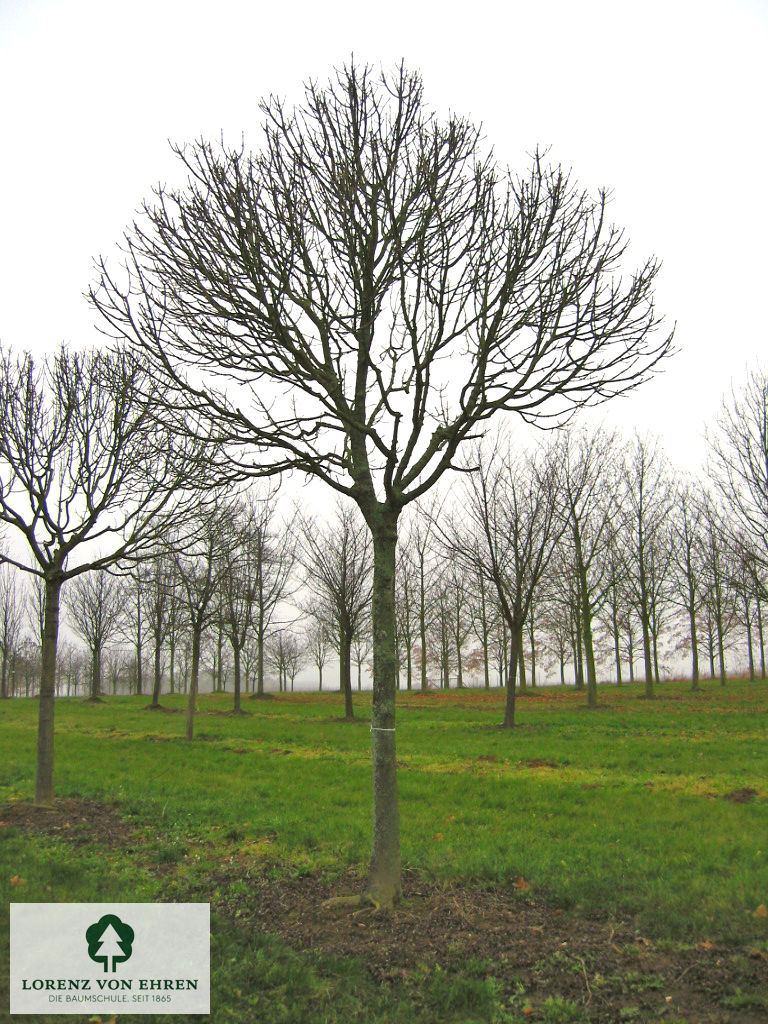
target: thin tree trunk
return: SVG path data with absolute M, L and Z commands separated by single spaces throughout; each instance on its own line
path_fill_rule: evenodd
M 40 685 L 35 803 L 39 805 L 49 805 L 54 797 L 54 701 L 57 643 L 59 623 L 59 606 L 62 581 L 59 576 L 45 579 L 45 602 Z
M 150 707 L 155 709 L 160 707 L 161 673 L 161 646 L 159 642 L 155 644 L 154 657 L 154 669 L 153 694 Z
M 766 679 L 766 668 L 765 649 L 762 614 L 762 604 L 758 595 L 756 601 L 757 622 L 761 667 L 761 679 Z
M 191 741 L 194 736 L 194 722 L 199 672 L 201 636 L 201 627 L 192 626 L 192 644 L 190 678 L 186 717 L 186 740 Z
M 240 649 L 237 643 L 232 641 L 234 667 L 233 668 L 234 676 L 234 700 L 233 709 L 235 714 L 239 714 L 241 710 L 241 664 Z
M 512 729 L 515 725 L 515 709 L 517 669 L 518 658 L 521 642 L 522 628 L 515 625 L 510 628 L 510 641 L 509 666 L 507 676 L 507 690 L 505 710 L 505 716 L 503 724 L 504 728 Z
M 747 634 L 747 645 L 748 655 L 749 675 L 750 681 L 755 681 L 755 665 L 753 648 L 752 625 L 748 598 L 745 593 L 744 599 L 745 617 L 745 622 Z
M 691 590 L 689 584 L 689 603 L 688 608 L 690 628 L 690 633 L 692 660 L 692 690 L 699 690 L 699 665 L 698 646 L 697 627 L 695 611 L 695 597 Z
M 426 692 L 428 688 L 427 671 L 427 647 L 426 624 L 426 595 L 424 563 L 423 556 L 420 555 L 420 597 L 419 622 L 421 649 L 421 691 Z
M 345 701 L 345 719 L 351 722 L 354 718 L 354 712 L 352 700 L 351 671 L 351 645 L 352 641 L 351 634 L 344 629 L 340 629 L 339 641 L 340 645 L 340 688 L 344 695 Z
M 401 888 L 398 791 L 396 769 L 395 714 L 396 684 L 395 581 L 397 526 L 396 516 L 390 515 L 390 521 L 380 522 L 377 529 L 372 529 L 374 556 L 374 570 L 372 604 L 373 634 L 373 692 L 371 726 L 373 789 L 373 839 L 367 891 L 367 895 L 379 905 L 388 906 L 399 899 Z

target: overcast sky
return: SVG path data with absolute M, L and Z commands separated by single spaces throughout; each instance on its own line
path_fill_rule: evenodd
M 167 143 L 214 136 L 257 138 L 259 97 L 271 92 L 296 100 L 307 77 L 326 78 L 332 68 L 350 57 L 390 67 L 402 58 L 423 73 L 427 101 L 441 113 L 451 109 L 482 123 L 500 161 L 522 169 L 533 147 L 543 145 L 587 187 L 608 186 L 614 192 L 613 219 L 627 230 L 636 263 L 653 253 L 664 261 L 657 289 L 658 308 L 677 324 L 677 353 L 659 378 L 603 412 L 607 422 L 657 432 L 674 462 L 694 468 L 703 456 L 702 427 L 713 418 L 724 391 L 763 356 L 767 336 L 762 311 L 768 278 L 768 132 L 768 1 L 757 0 L 621 2 L 617 0 L 442 3 L 266 3 L 141 0 L 121 4 L 94 0 L 0 0 L 0 94 L 3 98 L 0 178 L 0 341 L 35 350 L 90 341 L 94 322 L 82 294 L 92 279 L 92 259 L 110 253 L 153 183 L 178 179 L 179 171 Z

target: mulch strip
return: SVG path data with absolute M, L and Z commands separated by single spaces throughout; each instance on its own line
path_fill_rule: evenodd
M 510 995 L 521 981 L 534 1012 L 549 996 L 565 998 L 581 1006 L 587 1019 L 595 1024 L 685 1018 L 687 1024 L 749 1024 L 768 1021 L 768 1007 L 728 1008 L 723 1000 L 739 992 L 768 997 L 768 954 L 755 948 L 731 948 L 706 942 L 669 953 L 635 931 L 630 924 L 589 919 L 529 898 L 524 880 L 514 883 L 521 891 L 428 883 L 410 871 L 404 875 L 403 902 L 393 911 L 323 907 L 325 899 L 360 890 L 360 880 L 350 875 L 347 880 L 331 882 L 313 875 L 281 880 L 246 873 L 253 896 L 224 897 L 219 909 L 245 923 L 280 936 L 289 946 L 362 959 L 375 979 L 383 983 L 405 979 L 416 965 L 440 966 L 445 970 L 464 971 L 470 959 L 487 964 L 486 973 L 502 981 Z M 214 879 L 224 892 L 227 880 L 244 877 L 234 864 L 235 874 Z
M 95 801 L 76 799 L 57 799 L 53 807 L 47 808 L 24 802 L 9 803 L 0 807 L 0 840 L 6 828 L 15 828 L 25 832 L 58 836 L 77 846 L 96 844 L 114 847 L 129 845 L 135 839 L 135 828 L 129 824 L 111 807 Z

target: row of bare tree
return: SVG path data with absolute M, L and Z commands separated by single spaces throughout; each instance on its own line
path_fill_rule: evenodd
M 475 449 L 473 468 L 446 497 L 413 507 L 402 535 L 398 558 L 396 614 L 400 686 L 463 686 L 468 675 L 505 686 L 510 678 L 535 687 L 539 665 L 571 678 L 595 706 L 598 674 L 634 681 L 639 660 L 648 697 L 668 667 L 689 651 L 693 686 L 698 687 L 700 651 L 724 683 L 728 651 L 745 652 L 750 677 L 765 676 L 764 558 L 733 503 L 738 492 L 726 471 L 733 463 L 735 423 L 725 413 L 712 444 L 713 479 L 697 481 L 674 475 L 659 448 L 638 437 L 629 444 L 603 430 L 559 433 L 531 454 L 521 455 L 507 439 Z M 102 692 L 102 658 L 109 647 L 109 688 L 142 694 L 149 674 L 153 707 L 158 707 L 164 682 L 169 691 L 197 689 L 203 650 L 212 689 L 225 689 L 231 677 L 236 713 L 243 692 L 265 693 L 265 667 L 274 671 L 279 689 L 293 688 L 300 671 L 311 664 L 323 689 L 323 671 L 332 651 L 337 655 L 347 717 L 352 718 L 352 661 L 356 661 L 358 689 L 371 647 L 372 549 L 366 524 L 353 508 L 340 502 L 324 523 L 295 511 L 281 516 L 276 489 L 227 502 L 220 501 L 199 513 L 194 542 L 172 538 L 120 572 L 98 569 L 76 577 L 67 588 L 64 602 L 69 622 L 90 653 L 89 692 L 94 701 Z M 16 581 L 6 568 L 0 584 L 0 634 L 3 694 L 34 693 L 34 646 L 24 634 Z M 78 693 L 82 671 L 70 645 L 59 651 L 57 692 Z M 44 590 L 38 583 L 27 603 L 39 636 L 44 624 Z M 514 722 L 514 688 L 510 687 L 507 719 Z

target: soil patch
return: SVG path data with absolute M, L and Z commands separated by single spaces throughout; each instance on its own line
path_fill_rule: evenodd
M 758 794 L 756 789 L 749 787 L 737 789 L 725 795 L 724 799 L 736 803 L 750 803 Z
M 58 836 L 77 846 L 99 844 L 114 847 L 126 846 L 134 840 L 135 828 L 125 822 L 113 808 L 94 801 L 74 799 L 60 799 L 50 808 L 39 807 L 31 803 L 17 802 L 0 806 L 0 839 L 5 828 L 15 828 L 25 832 Z
M 551 760 L 537 758 L 521 761 L 518 767 L 540 768 L 538 767 L 556 768 L 560 767 L 557 763 Z
M 247 878 L 251 896 L 224 896 L 218 908 L 243 925 L 276 934 L 294 948 L 317 949 L 333 955 L 361 958 L 380 983 L 423 977 L 424 970 L 434 968 L 465 973 L 471 964 L 474 976 L 495 976 L 510 997 L 522 983 L 533 1021 L 543 1019 L 539 1012 L 548 998 L 565 999 L 580 1006 L 583 1020 L 598 1024 L 684 1018 L 691 1024 L 730 1024 L 737 1021 L 749 1024 L 768 1021 L 768 1010 L 759 1005 L 768 995 L 768 953 L 755 948 L 730 948 L 705 942 L 691 948 L 659 948 L 632 928 L 631 923 L 588 919 L 538 901 L 516 883 L 512 889 L 486 889 L 429 883 L 408 872 L 404 878 L 402 904 L 393 912 L 322 907 L 326 898 L 361 890 L 361 880 L 352 875 L 332 882 L 313 875 L 283 881 L 252 874 L 241 865 L 232 864 L 233 875 L 225 873 L 210 882 L 225 893 L 230 882 Z

